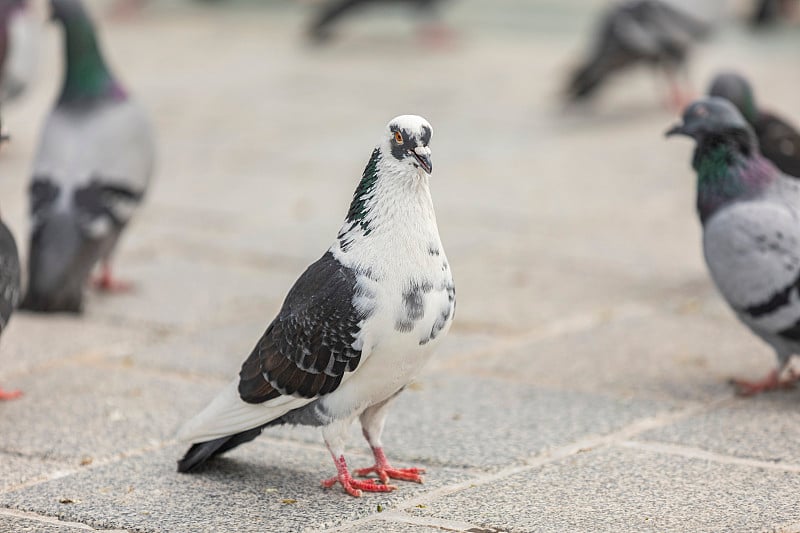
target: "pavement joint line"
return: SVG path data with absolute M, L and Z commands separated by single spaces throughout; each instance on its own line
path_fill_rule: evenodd
M 461 366 L 465 362 L 471 361 L 495 353 L 516 349 L 531 343 L 554 338 L 569 334 L 590 331 L 612 320 L 623 320 L 653 316 L 657 310 L 640 302 L 630 301 L 606 310 L 597 310 L 573 315 L 564 319 L 543 323 L 542 325 L 522 334 L 506 337 L 500 341 L 484 348 L 463 354 L 455 360 L 441 363 L 434 363 L 428 366 L 427 371 L 432 368 L 443 369 Z
M 733 401 L 729 398 L 718 400 L 640 419 L 624 427 L 606 435 L 589 436 L 572 443 L 539 453 L 527 459 L 523 465 L 512 466 L 490 473 L 441 487 L 401 502 L 391 509 L 391 513 L 399 512 L 428 503 L 451 494 L 497 481 L 522 473 L 531 471 L 548 464 L 573 456 L 600 448 L 608 447 L 617 443 L 627 441 L 636 435 L 718 407 Z M 381 513 L 371 515 L 341 524 L 335 527 L 323 530 L 324 533 L 336 533 L 346 531 L 350 528 L 379 520 L 385 515 Z
M 4 516 L 29 520 L 59 526 L 91 531 L 98 531 L 98 530 L 82 523 L 62 521 L 55 517 L 43 515 L 37 513 L 7 508 L 0 508 L 0 517 Z M 121 531 L 119 530 L 106 530 L 104 529 L 99 531 Z
M 771 461 L 743 458 L 709 451 L 699 448 L 677 444 L 672 444 L 653 441 L 637 441 L 627 440 L 614 444 L 619 447 L 668 455 L 675 455 L 687 458 L 704 460 L 717 463 L 734 465 L 761 469 L 800 473 L 800 465 L 789 463 L 785 464 Z
M 425 526 L 439 529 L 443 531 L 456 532 L 466 532 L 470 530 L 486 530 L 485 526 L 479 526 L 465 522 L 448 520 L 435 517 L 421 516 L 410 515 L 401 511 L 382 512 L 377 521 L 406 524 L 418 526 Z

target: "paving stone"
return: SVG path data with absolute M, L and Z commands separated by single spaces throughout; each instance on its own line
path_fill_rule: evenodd
M 605 322 L 601 321 L 594 327 L 528 343 L 519 347 L 454 362 L 449 366 L 452 370 L 480 375 L 492 375 L 535 385 L 615 395 L 679 401 L 695 401 L 734 394 L 728 380 L 733 376 L 761 376 L 775 366 L 776 360 L 771 350 L 742 326 L 732 316 L 726 319 L 708 318 L 690 308 L 674 312 L 659 312 L 615 319 L 613 313 L 609 313 Z
M 441 533 L 449 530 L 439 527 L 413 524 L 402 522 L 383 520 L 377 520 L 359 524 L 346 531 L 357 531 L 361 533 Z
M 418 462 L 438 465 L 492 469 L 522 461 L 536 453 L 592 435 L 607 434 L 639 419 L 672 409 L 669 403 L 612 398 L 601 395 L 543 389 L 496 379 L 458 376 L 426 376 L 398 397 L 387 419 L 383 440 L 389 458 L 411 464 Z M 265 429 L 264 435 L 321 443 L 319 430 L 311 428 L 280 428 Z M 350 449 L 363 451 L 366 445 L 357 423 L 351 430 Z
M 597 532 L 642 531 L 678 532 L 691 531 L 716 532 L 769 530 L 785 523 L 798 523 L 800 515 L 794 496 L 800 488 L 800 478 L 796 473 L 737 466 L 641 451 L 614 449 L 604 449 L 572 457 L 484 485 L 477 486 L 428 502 L 425 509 L 413 508 L 410 513 L 466 522 L 506 532 L 587 531 Z
M 13 516 L 6 516 L 0 513 L 0 531 L 19 533 L 75 533 L 89 530 L 89 528 L 78 525 L 71 525 L 54 523 Z
M 159 337 L 158 332 L 139 326 L 127 325 L 103 318 L 103 321 L 89 321 L 80 316 L 40 314 L 24 312 L 15 312 L 0 341 L 0 376 L 16 375 L 23 372 L 59 364 L 70 358 L 117 358 L 132 354 Z
M 16 453 L 6 453 L 0 450 L 0 492 L 13 488 L 22 484 L 45 478 L 51 475 L 70 470 L 73 466 L 67 461 L 57 461 L 34 456 L 27 456 Z M 1 405 L 0 407 L 0 417 L 5 420 Z
M 146 261 L 130 262 L 119 272 L 122 276 L 136 281 L 137 287 L 134 293 L 109 296 L 95 295 L 86 302 L 86 314 L 89 318 L 114 317 L 123 320 L 153 324 L 169 329 L 214 322 L 218 320 L 242 315 L 247 310 L 276 306 L 274 302 L 282 300 L 295 278 L 280 271 L 263 272 L 255 269 L 233 265 L 218 265 L 207 262 L 191 261 L 164 254 L 157 254 Z
M 367 494 L 359 499 L 352 498 L 336 487 L 328 491 L 319 487 L 319 481 L 331 475 L 333 467 L 329 454 L 322 448 L 299 447 L 290 443 L 262 440 L 238 448 L 192 475 L 178 474 L 175 470 L 175 461 L 185 449 L 175 446 L 111 464 L 88 469 L 76 474 L 11 493 L 0 494 L 0 506 L 54 516 L 62 520 L 85 523 L 98 528 L 132 529 L 149 532 L 285 531 L 317 530 L 376 512 L 379 505 L 387 509 L 406 499 L 465 478 L 465 472 L 440 468 L 438 477 L 423 484 L 403 483 L 391 494 Z
M 185 417 L 198 412 L 213 389 L 207 382 L 170 379 L 118 365 L 66 365 L 57 369 L 18 378 L 14 383 L 26 392 L 20 399 L 0 405 L 4 426 L 15 430 L 0 432 L 0 450 L 25 456 L 65 462 L 75 467 L 88 460 L 98 460 L 146 447 L 157 445 L 165 439 L 171 439 Z
M 727 455 L 773 462 L 800 465 L 800 394 L 798 390 L 769 393 L 751 398 L 739 398 L 720 408 L 682 420 L 672 425 L 640 435 L 640 439 L 687 445 Z

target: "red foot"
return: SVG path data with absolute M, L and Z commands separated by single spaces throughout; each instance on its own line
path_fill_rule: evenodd
M 122 293 L 131 292 L 134 287 L 133 283 L 116 279 L 113 277 L 110 266 L 106 265 L 103 265 L 99 276 L 91 280 L 91 285 L 97 290 L 110 293 Z
M 794 388 L 794 383 L 800 380 L 800 376 L 792 371 L 787 379 L 781 379 L 779 371 L 776 369 L 769 373 L 765 378 L 755 381 L 751 381 L 732 379 L 731 382 L 736 388 L 737 395 L 745 397 L 753 396 L 762 393 L 782 389 L 790 389 Z
M 397 469 L 392 467 L 385 456 L 382 448 L 373 448 L 373 452 L 375 456 L 376 464 L 372 467 L 355 470 L 356 475 L 361 477 L 366 476 L 371 473 L 375 473 L 383 483 L 387 483 L 390 479 L 394 479 L 419 483 L 424 483 L 424 476 L 418 475 L 425 472 L 425 468 L 407 468 Z
M 23 393 L 19 390 L 10 391 L 6 391 L 0 388 L 0 400 L 12 400 L 21 397 Z
M 337 469 L 338 476 L 321 481 L 321 485 L 325 488 L 331 488 L 338 482 L 348 494 L 354 497 L 361 497 L 362 491 L 373 492 L 389 492 L 398 488 L 392 485 L 378 483 L 374 480 L 357 480 L 352 478 L 347 467 L 344 457 L 340 456 L 335 462 Z

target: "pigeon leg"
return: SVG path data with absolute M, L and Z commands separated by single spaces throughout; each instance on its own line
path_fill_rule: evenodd
M 11 391 L 7 391 L 1 388 L 0 389 L 0 400 L 12 400 L 18 398 L 22 395 L 22 391 L 16 390 Z
M 334 460 L 337 470 L 337 476 L 327 479 L 321 481 L 321 485 L 325 488 L 330 488 L 338 482 L 348 494 L 354 497 L 361 497 L 362 491 L 373 492 L 389 492 L 395 490 L 396 486 L 375 482 L 377 481 L 372 479 L 366 480 L 359 480 L 352 478 L 347 466 L 344 455 L 337 456 L 339 457 L 334 456 Z
M 92 285 L 98 290 L 111 293 L 122 293 L 131 291 L 133 288 L 133 284 L 129 282 L 113 278 L 110 262 L 108 259 L 102 261 L 100 276 L 96 278 L 92 281 Z
M 387 407 L 390 399 L 366 409 L 360 417 L 363 435 L 369 443 L 374 454 L 375 464 L 371 467 L 356 470 L 355 475 L 364 477 L 372 473 L 376 474 L 383 483 L 387 483 L 391 479 L 393 479 L 423 483 L 424 479 L 420 474 L 425 472 L 425 468 L 395 468 L 390 465 L 384 453 L 381 438 L 387 412 Z
M 373 492 L 389 492 L 396 489 L 395 486 L 379 483 L 374 480 L 357 480 L 352 477 L 348 469 L 343 453 L 347 430 L 352 419 L 335 422 L 323 428 L 323 437 L 332 456 L 337 470 L 337 476 L 328 479 L 322 480 L 321 485 L 325 488 L 330 488 L 338 482 L 348 494 L 354 497 L 361 497 L 362 491 Z
M 735 379 L 730 381 L 736 388 L 737 395 L 745 397 L 753 396 L 762 393 L 782 389 L 789 389 L 793 388 L 795 383 L 800 379 L 800 375 L 792 371 L 787 379 L 781 379 L 781 373 L 779 369 L 773 369 L 767 376 L 760 380 L 751 381 Z

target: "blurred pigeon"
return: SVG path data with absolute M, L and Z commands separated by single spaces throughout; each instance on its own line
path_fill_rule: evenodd
M 774 24 L 782 18 L 793 18 L 797 10 L 797 0 L 757 0 L 754 10 L 750 18 L 751 24 L 757 28 L 762 28 Z
M 568 97 L 573 101 L 586 100 L 611 74 L 639 64 L 649 64 L 663 69 L 669 81 L 671 104 L 682 108 L 688 95 L 683 93 L 676 79 L 676 75 L 680 69 L 686 76 L 685 67 L 686 58 L 692 43 L 704 37 L 711 31 L 707 24 L 661 1 L 655 0 L 634 0 L 617 5 L 605 14 L 599 25 L 598 35 L 588 58 L 574 73 L 567 88 Z
M 753 128 L 757 137 L 761 153 L 772 162 L 783 172 L 795 177 L 800 177 L 800 132 L 788 122 L 773 114 L 758 110 L 751 86 L 745 78 L 735 73 L 723 73 L 716 76 L 712 82 L 709 92 L 710 95 L 726 98 L 734 104 Z
M 28 285 L 23 308 L 46 312 L 64 311 L 78 312 L 82 309 L 83 291 L 92 269 L 98 261 L 102 261 L 102 273 L 97 283 L 103 290 L 121 290 L 126 286 L 112 279 L 109 260 L 120 234 L 142 198 L 152 173 L 154 153 L 151 131 L 144 112 L 131 98 L 108 69 L 99 48 L 92 23 L 80 0 L 51 0 L 54 18 L 62 23 L 65 31 L 66 71 L 64 83 L 56 105 L 46 120 L 34 164 L 30 193 L 32 224 Z
M 13 236 L 5 224 L 0 219 L 0 335 L 4 331 L 18 302 L 20 293 L 20 267 L 17 248 Z M 0 388 L 0 400 L 7 400 L 19 397 L 22 393 L 18 391 L 6 391 Z
M 323 4 L 313 21 L 309 32 L 312 39 L 318 42 L 322 42 L 331 39 L 331 26 L 343 17 L 357 12 L 364 8 L 381 4 L 385 5 L 398 4 L 407 5 L 416 9 L 422 18 L 434 22 L 438 15 L 436 5 L 441 0 L 330 0 Z M 434 24 L 427 26 L 427 38 L 432 41 L 445 41 L 448 37 L 448 30 L 440 25 Z
M 37 42 L 34 17 L 31 13 L 26 0 L 0 0 L 0 104 L 4 103 L 22 93 L 34 76 L 37 51 Z
M 384 455 L 381 438 L 388 405 L 416 375 L 450 327 L 455 307 L 455 287 L 439 236 L 429 188 L 431 127 L 422 117 L 407 115 L 393 118 L 375 148 L 356 189 L 346 219 L 330 249 L 301 275 L 289 292 L 280 311 L 243 365 L 238 377 L 180 431 L 179 438 L 194 443 L 177 465 L 180 472 L 190 472 L 210 458 L 256 438 L 265 427 L 283 424 L 319 426 L 335 463 L 338 475 L 321 483 L 330 488 L 338 481 L 349 495 L 358 497 L 362 491 L 386 492 L 396 488 L 387 484 L 389 478 L 422 482 L 422 468 L 392 468 Z M 355 471 L 360 477 L 374 472 L 382 482 L 353 480 L 344 459 L 344 448 L 349 426 L 357 416 L 375 457 L 375 466 Z
M 669 130 L 666 135 L 683 134 L 691 137 L 697 142 L 691 166 L 697 171 L 697 209 L 703 228 L 703 246 L 706 262 L 716 286 L 743 323 L 775 349 L 780 366 L 761 381 L 735 381 L 741 395 L 748 395 L 789 385 L 799 377 L 793 375 L 787 380 L 781 379 L 791 355 L 800 353 L 800 196 L 800 182 L 782 173 L 758 151 L 758 144 L 752 129 L 736 108 L 728 100 L 712 97 L 696 101 L 685 110 L 682 123 Z

